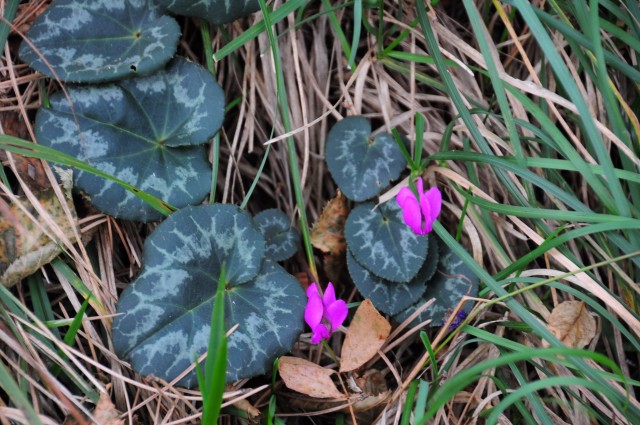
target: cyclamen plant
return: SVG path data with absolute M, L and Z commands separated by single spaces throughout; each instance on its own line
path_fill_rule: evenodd
M 212 307 L 222 265 L 226 264 L 227 277 L 224 283 L 225 329 L 239 325 L 228 341 L 227 381 L 233 381 L 267 372 L 276 357 L 290 350 L 303 328 L 304 293 L 297 280 L 275 262 L 286 260 L 296 252 L 299 237 L 284 214 L 268 210 L 254 219 L 234 205 L 213 204 L 198 207 L 210 189 L 212 175 L 205 145 L 223 124 L 224 94 L 211 73 L 201 66 L 174 56 L 180 36 L 179 23 L 166 12 L 198 16 L 219 25 L 259 9 L 259 0 L 223 1 L 140 0 L 120 2 L 108 0 L 56 0 L 35 21 L 19 51 L 21 58 L 43 74 L 69 83 L 65 97 L 61 93 L 51 96 L 51 107 L 40 107 L 36 121 L 38 142 L 72 156 L 129 185 L 129 189 L 91 173 L 74 170 L 74 188 L 103 212 L 123 219 L 146 222 L 163 219 L 163 214 L 140 198 L 158 197 L 164 213 L 177 209 L 145 241 L 141 274 L 121 294 L 112 328 L 114 349 L 120 357 L 131 362 L 133 369 L 171 382 L 207 349 Z M 196 384 L 196 373 L 191 371 L 177 383 L 189 387 Z M 78 87 L 70 83 L 90 83 Z
M 382 133 L 371 139 L 371 125 L 362 117 L 348 117 L 337 123 L 329 133 L 326 144 L 326 160 L 332 176 L 345 196 L 354 201 L 365 201 L 381 193 L 389 183 L 399 178 L 403 170 L 409 165 L 409 186 L 401 189 L 394 201 L 382 204 L 366 203 L 356 205 L 346 219 L 345 236 L 347 244 L 347 265 L 351 277 L 362 296 L 370 299 L 377 309 L 403 322 L 414 311 L 432 297 L 436 298 L 435 303 L 414 321 L 419 322 L 431 319 L 431 326 L 441 326 L 448 317 L 448 311 L 456 306 L 463 295 L 476 295 L 478 279 L 432 232 L 433 224 L 441 212 L 442 194 L 436 186 L 424 192 L 424 184 L 421 177 L 428 163 L 428 159 L 422 159 L 422 140 L 423 116 L 416 114 L 416 133 L 417 137 L 412 157 L 407 151 L 407 142 L 401 137 Z

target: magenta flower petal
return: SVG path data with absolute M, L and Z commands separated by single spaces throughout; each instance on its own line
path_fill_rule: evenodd
M 404 187 L 398 194 L 396 199 L 403 212 L 403 218 L 406 224 L 416 233 L 418 233 L 421 227 L 422 221 L 422 217 L 420 207 L 418 201 L 412 191 L 408 187 Z
M 306 294 L 308 298 L 317 297 L 319 297 L 319 291 L 318 287 L 316 283 L 312 283 L 314 284 L 309 285 L 306 291 Z
M 305 321 L 312 330 L 312 334 L 311 343 L 316 344 L 327 338 L 343 323 L 349 311 L 344 300 L 336 300 L 334 285 L 330 281 L 321 299 L 319 293 L 319 289 L 316 282 L 309 286 L 306 292 L 308 299 L 304 315 Z
M 321 323 L 324 312 L 324 307 L 316 287 L 315 291 L 311 290 L 312 286 L 316 286 L 315 282 L 307 291 L 307 294 L 310 295 L 307 304 L 305 308 L 304 317 L 305 321 L 311 329 L 315 328 Z
M 424 221 L 421 227 L 421 230 L 419 234 L 423 235 L 431 232 L 433 220 L 431 219 L 432 213 L 432 207 L 428 199 L 423 193 L 420 198 L 420 206 L 422 217 Z
M 431 188 L 426 192 L 423 191 L 424 185 L 422 179 L 418 179 L 416 183 L 416 188 L 419 195 L 419 201 L 409 187 L 405 187 L 401 189 L 396 197 L 396 201 L 402 210 L 405 223 L 417 234 L 424 235 L 432 231 L 432 227 L 433 223 L 437 218 L 441 211 L 442 197 L 440 190 L 436 187 Z
M 312 336 L 311 343 L 313 344 L 317 344 L 321 342 L 322 340 L 327 338 L 330 336 L 330 332 L 324 324 L 319 324 L 314 328 L 312 328 Z
M 331 325 L 331 330 L 332 332 L 338 329 L 342 324 L 346 318 L 348 313 L 348 308 L 344 300 L 337 300 L 326 308 L 325 313 L 325 317 Z
M 403 187 L 398 193 L 396 196 L 396 201 L 401 208 L 404 208 L 407 201 L 416 199 L 415 195 L 411 190 L 409 187 Z
M 332 282 L 329 282 L 326 289 L 325 290 L 322 298 L 323 304 L 325 309 L 334 302 L 336 301 L 335 290 L 333 285 Z
M 440 191 L 437 187 L 433 187 L 427 191 L 423 196 L 427 199 L 430 206 L 430 210 L 431 214 L 430 217 L 432 221 L 436 220 L 440 213 L 442 204 L 442 195 Z

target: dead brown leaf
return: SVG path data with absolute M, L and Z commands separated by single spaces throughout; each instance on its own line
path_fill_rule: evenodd
M 344 235 L 344 229 L 347 215 L 349 211 L 347 205 L 347 198 L 339 192 L 337 196 L 329 201 L 314 226 L 311 232 L 311 242 L 313 246 L 325 253 L 330 254 L 335 256 L 344 254 L 346 250 L 346 243 Z
M 594 317 L 587 311 L 585 303 L 581 301 L 565 301 L 556 306 L 551 313 L 548 320 L 548 328 L 556 337 L 565 343 L 568 347 L 577 348 L 583 348 L 594 338 L 596 331 L 596 322 Z
M 84 425 L 89 423 L 99 425 L 124 425 L 124 421 L 119 419 L 121 413 L 116 408 L 107 392 L 102 392 L 100 396 L 99 400 L 93 412 L 93 421 L 88 418 L 79 417 L 75 417 L 71 415 L 66 418 L 63 425 Z
M 361 366 L 375 356 L 377 352 L 382 346 L 390 333 L 391 327 L 388 321 L 376 310 L 369 299 L 363 301 L 357 310 L 348 329 L 342 349 L 341 354 L 341 359 L 340 372 L 351 371 Z
M 260 410 L 255 407 L 246 399 L 242 399 L 233 403 L 233 406 L 239 409 L 244 412 L 252 419 L 254 419 L 260 416 Z
M 118 419 L 121 413 L 116 409 L 109 396 L 107 393 L 101 393 L 99 401 L 94 411 L 94 416 L 96 420 L 98 425 L 123 425 L 124 421 Z
M 62 251 L 62 246 L 56 241 L 51 240 L 43 231 L 41 227 L 28 217 L 17 204 L 8 204 L 0 199 L 0 261 L 0 281 L 6 287 L 10 287 L 23 278 L 33 273 L 59 255 Z M 52 189 L 36 193 L 40 203 L 68 238 L 74 240 L 74 230 L 66 216 L 62 205 Z M 38 214 L 25 198 L 23 203 L 32 215 L 33 213 L 38 220 Z M 70 199 L 66 199 L 68 208 L 74 213 L 73 203 Z
M 286 356 L 280 358 L 278 366 L 278 370 L 287 388 L 310 396 L 316 398 L 325 398 L 346 399 L 345 395 L 339 391 L 331 379 L 331 375 L 337 372 L 333 370 L 324 368 L 316 364 L 301 358 Z

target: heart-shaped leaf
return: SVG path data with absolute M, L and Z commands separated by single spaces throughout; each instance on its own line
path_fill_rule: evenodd
M 435 298 L 435 302 L 418 316 L 412 323 L 416 324 L 431 319 L 430 326 L 442 326 L 452 311 L 458 304 L 464 295 L 475 297 L 478 291 L 478 279 L 457 255 L 447 246 L 440 241 L 439 245 L 440 257 L 438 265 L 438 269 L 431 280 L 427 282 L 427 289 L 420 300 L 394 317 L 398 322 L 403 322 L 418 308 L 432 298 Z M 462 310 L 468 313 L 472 307 L 472 303 L 466 303 Z
M 345 233 L 348 246 L 356 260 L 369 271 L 382 278 L 395 282 L 408 282 L 416 275 L 425 260 L 428 247 L 428 237 L 417 235 L 404 223 L 401 209 L 393 202 L 389 202 L 376 208 L 370 203 L 359 205 L 351 211 L 347 219 Z
M 296 279 L 274 263 L 263 261 L 264 241 L 249 215 L 235 206 L 215 204 L 205 206 L 187 207 L 175 213 L 157 227 L 145 242 L 142 271 L 136 280 L 123 291 L 117 306 L 118 315 L 113 322 L 113 342 L 117 355 L 129 360 L 136 371 L 144 375 L 152 374 L 170 382 L 207 349 L 214 298 L 221 268 L 225 264 L 227 283 L 225 294 L 225 328 L 238 327 L 228 339 L 227 381 L 233 381 L 266 372 L 276 357 L 290 350 L 303 327 L 303 318 L 306 296 Z M 180 385 L 191 387 L 197 383 L 195 369 L 180 381 Z
M 254 218 L 254 222 L 266 240 L 266 257 L 275 261 L 283 261 L 288 259 L 294 255 L 298 248 L 300 237 L 296 229 L 291 226 L 291 221 L 285 213 L 277 209 L 270 209 L 259 212 Z
M 147 0 L 125 1 L 101 0 L 57 0 L 52 3 L 43 14 L 38 17 L 26 36 L 33 46 L 26 42 L 21 43 L 19 56 L 33 68 L 50 77 L 72 82 L 97 82 L 117 79 L 136 74 L 146 74 L 161 68 L 174 55 L 180 36 L 180 27 L 174 19 L 162 14 L 163 10 L 153 1 Z
M 347 254 L 347 262 L 349 273 L 362 297 L 369 299 L 378 310 L 391 315 L 396 314 L 418 301 L 427 288 L 427 281 L 431 279 L 436 270 L 439 256 L 436 236 L 429 236 L 429 243 L 426 258 L 422 266 L 414 278 L 406 283 L 392 282 L 376 276 L 358 263 L 349 250 Z
M 254 12 L 260 9 L 259 0 L 202 0 L 195 2 L 192 0 L 157 0 L 171 11 L 179 15 L 192 16 L 203 18 L 216 25 L 227 23 Z
M 397 179 L 406 165 L 406 161 L 401 151 L 391 135 L 384 133 L 379 134 L 372 140 L 370 136 L 371 126 L 366 118 L 359 116 L 352 116 L 345 118 L 334 125 L 327 136 L 326 147 L 326 159 L 329 170 L 334 180 L 344 194 L 349 198 L 355 201 L 364 201 L 377 195 L 393 180 Z
M 71 106 L 63 94 L 59 93 L 51 97 L 51 109 L 41 108 L 36 117 L 36 133 L 39 143 L 71 155 L 179 208 L 202 201 L 210 189 L 211 168 L 206 158 L 205 142 L 221 127 L 224 110 L 224 95 L 216 81 L 205 68 L 180 58 L 166 69 L 147 77 L 130 79 L 104 86 L 67 88 Z M 130 220 L 147 221 L 160 219 L 162 214 L 119 185 L 92 174 L 76 170 L 74 174 L 74 187 L 85 193 L 97 208 L 108 214 Z

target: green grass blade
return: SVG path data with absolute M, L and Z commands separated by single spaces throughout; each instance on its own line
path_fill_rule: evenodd
M 434 224 L 434 231 L 450 249 L 499 297 L 505 297 L 510 294 L 481 267 L 477 264 L 466 250 L 459 244 L 453 238 L 437 220 Z M 544 349 L 551 353 L 557 350 L 566 350 L 561 342 L 535 317 L 523 306 L 514 299 L 508 296 L 504 302 L 523 322 L 527 323 L 538 336 L 549 342 L 552 348 Z M 607 383 L 599 372 L 590 367 L 582 359 L 575 356 L 567 356 L 567 360 L 585 376 L 594 381 L 606 387 Z M 640 423 L 640 410 L 632 406 L 627 406 L 627 402 L 624 396 L 618 393 L 612 393 L 609 401 L 617 407 L 627 411 L 630 419 L 632 418 Z M 601 362 L 616 370 L 617 366 L 605 357 Z M 589 355 L 604 357 L 594 352 Z
M 200 370 L 198 370 L 198 378 L 203 398 L 203 408 L 202 423 L 207 424 L 216 424 L 220 413 L 226 381 L 227 353 L 227 343 L 224 312 L 225 306 L 225 297 L 226 285 L 225 264 L 223 263 L 217 286 L 213 309 L 211 319 L 208 352 L 205 362 L 204 369 L 204 379 Z
M 400 425 L 411 425 L 411 414 L 413 410 L 415 396 L 417 391 L 418 385 L 418 381 L 414 379 L 410 384 L 408 388 L 402 414 Z
M 269 14 L 269 16 L 253 25 L 239 36 L 230 41 L 230 42 L 216 52 L 213 57 L 216 62 L 220 61 L 254 38 L 258 37 L 261 33 L 265 31 L 265 25 L 270 26 L 281 21 L 291 13 L 304 6 L 310 1 L 308 0 L 290 0 L 285 2 L 278 8 Z M 268 20 L 270 23 L 266 24 Z
M 0 135 L 0 149 L 2 149 L 25 156 L 46 160 L 46 161 L 78 169 L 112 181 L 126 189 L 164 215 L 168 215 L 175 211 L 176 207 L 121 180 L 90 165 L 72 156 L 63 153 L 51 148 L 22 140 L 18 138 L 6 135 Z
M 555 73 L 557 78 L 562 84 L 570 99 L 575 105 L 578 111 L 579 120 L 584 127 L 584 135 L 592 150 L 596 153 L 599 163 L 604 169 L 608 187 L 611 192 L 610 198 L 613 198 L 613 204 L 605 199 L 601 199 L 611 212 L 630 217 L 630 209 L 620 182 L 615 175 L 610 155 L 595 124 L 592 116 L 574 80 L 559 54 L 556 46 L 538 18 L 531 3 L 521 0 L 513 0 L 513 4 L 518 10 L 524 20 L 529 26 L 533 35 Z
M 318 275 L 315 263 L 315 259 L 313 251 L 304 198 L 302 191 L 298 161 L 294 139 L 290 136 L 286 140 L 289 163 L 289 168 L 296 204 L 298 211 L 300 227 L 301 232 L 306 255 L 311 274 L 316 280 Z M 289 133 L 292 129 L 290 113 L 282 66 L 276 37 L 273 31 L 271 17 L 271 13 L 267 7 L 265 0 L 259 0 L 260 6 L 264 16 L 265 26 L 269 40 L 275 66 L 277 94 L 277 100 L 282 119 L 283 126 L 286 133 Z M 284 4 L 294 3 L 293 0 Z
M 363 9 L 362 0 L 354 0 L 354 4 L 353 9 L 354 9 L 353 18 L 353 34 L 350 53 L 348 56 L 348 65 L 347 65 L 349 69 L 354 69 L 355 61 L 355 57 L 359 46 L 362 23 L 362 15 Z
M 42 423 L 39 416 L 36 412 L 29 400 L 12 378 L 4 363 L 5 362 L 0 362 L 0 386 L 8 397 L 15 405 L 18 408 L 24 413 L 27 423 L 35 425 L 41 425 Z

